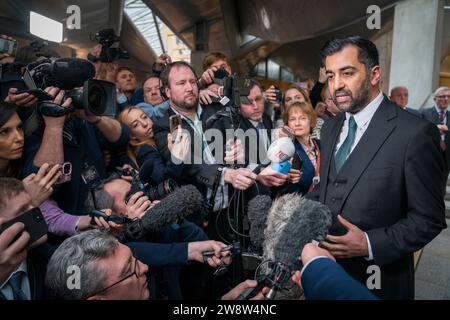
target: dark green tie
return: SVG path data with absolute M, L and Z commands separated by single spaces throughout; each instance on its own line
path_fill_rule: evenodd
M 350 152 L 352 146 L 354 142 L 356 133 L 357 125 L 355 121 L 353 116 L 352 115 L 349 119 L 348 133 L 346 138 L 342 145 L 340 147 L 335 156 L 335 162 L 337 171 L 338 173 L 345 162 Z

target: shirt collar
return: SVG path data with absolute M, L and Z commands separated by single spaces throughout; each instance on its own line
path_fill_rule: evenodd
M 256 128 L 260 122 L 261 123 L 262 123 L 262 119 L 261 121 L 256 121 L 249 119 L 248 119 L 252 125 Z
M 203 110 L 202 106 L 199 103 L 198 106 L 196 110 L 196 122 L 199 121 Z M 189 119 L 191 122 L 192 120 L 186 117 L 179 112 L 170 104 L 170 109 L 176 114 L 182 115 L 181 116 L 182 118 Z
M 25 259 L 18 267 L 15 271 L 10 274 L 10 275 L 6 280 L 0 287 L 0 290 L 3 290 L 5 285 L 6 285 L 14 274 L 18 272 L 23 272 L 27 275 L 28 275 L 27 268 L 27 263 Z
M 441 109 L 440 109 L 435 105 L 434 107 L 437 113 L 440 115 L 441 111 Z M 447 108 L 445 111 L 445 115 L 447 112 Z
M 370 121 L 383 100 L 384 96 L 382 92 L 380 91 L 376 98 L 370 102 L 367 106 L 355 114 L 353 114 L 346 112 L 346 120 L 348 120 L 352 115 L 359 129 L 367 125 Z

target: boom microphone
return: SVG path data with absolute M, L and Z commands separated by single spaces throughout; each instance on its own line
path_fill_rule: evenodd
M 264 251 L 264 259 L 272 261 L 277 268 L 285 269 L 285 277 L 287 272 L 300 269 L 300 262 L 299 258 L 304 246 L 313 240 L 320 241 L 324 239 L 330 228 L 332 223 L 332 215 L 330 210 L 324 205 L 318 202 L 303 198 L 299 195 L 295 194 L 287 194 L 277 199 L 269 212 L 267 226 L 265 232 L 265 240 L 263 245 Z M 300 297 L 300 293 L 296 286 L 292 286 L 290 290 L 283 294 L 283 299 L 292 299 Z M 270 297 L 273 298 L 277 290 L 287 286 L 287 282 L 278 285 L 271 288 Z
M 166 226 L 176 222 L 192 214 L 200 212 L 203 208 L 203 197 L 196 187 L 192 185 L 185 185 L 168 194 L 164 199 L 153 208 L 149 209 L 142 218 L 130 223 L 127 228 L 126 235 L 135 240 L 141 239 L 146 233 L 157 231 Z
M 251 244 L 248 250 L 253 253 L 262 254 L 263 249 L 264 235 L 264 231 L 266 227 L 267 216 L 272 205 L 272 199 L 267 195 L 258 195 L 249 201 L 247 213 L 249 221 L 250 227 L 250 231 L 249 233 Z

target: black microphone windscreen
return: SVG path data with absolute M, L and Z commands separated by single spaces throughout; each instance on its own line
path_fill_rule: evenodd
M 93 64 L 89 61 L 84 59 L 72 58 L 61 58 L 56 60 L 52 64 L 52 75 L 59 85 L 61 89 L 65 90 L 70 89 L 77 87 L 82 87 L 86 80 L 94 78 L 95 74 L 95 68 Z
M 250 226 L 250 230 L 249 234 L 251 243 L 250 252 L 262 254 L 262 249 L 264 238 L 264 231 L 266 227 L 267 217 L 270 209 L 272 205 L 272 200 L 270 196 L 266 195 L 258 195 L 249 201 L 247 213 L 249 221 Z
M 139 222 L 143 230 L 147 232 L 156 231 L 160 229 L 192 214 L 201 212 L 203 208 L 203 197 L 196 187 L 192 185 L 185 185 L 175 190 L 162 199 L 160 203 L 153 208 L 147 211 L 143 217 L 136 222 Z

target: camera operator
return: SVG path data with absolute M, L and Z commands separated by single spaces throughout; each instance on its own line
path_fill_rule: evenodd
M 45 299 L 49 297 L 48 293 L 44 285 L 44 278 L 47 262 L 47 252 L 42 245 L 46 242 L 47 236 L 45 235 L 37 240 L 29 246 L 30 234 L 24 230 L 25 226 L 22 222 L 17 222 L 0 233 L 0 300 L 38 300 Z M 25 189 L 24 185 L 21 181 L 11 178 L 0 178 L 0 225 L 16 217 L 33 208 L 32 199 Z
M 128 141 L 129 133 L 127 128 L 114 119 L 104 116 L 86 115 L 85 110 L 77 109 L 73 114 L 57 117 L 43 116 L 44 125 L 39 126 L 28 139 L 25 151 L 25 173 L 36 172 L 41 165 L 46 162 L 50 164 L 61 164 L 65 162 L 70 162 L 72 166 L 72 180 L 61 185 L 55 187 L 54 199 L 62 210 L 71 214 L 84 214 L 84 204 L 88 191 L 88 185 L 82 182 L 82 177 L 93 176 L 104 177 L 105 169 L 102 148 L 113 150 L 125 146 Z M 48 87 L 45 91 L 56 98 L 52 102 L 66 108 L 72 103 L 71 98 L 64 100 L 64 91 L 54 87 Z

